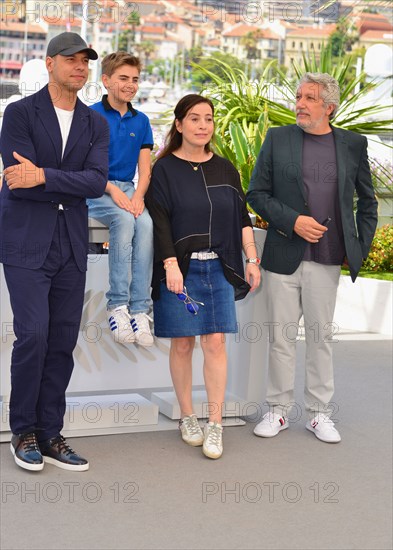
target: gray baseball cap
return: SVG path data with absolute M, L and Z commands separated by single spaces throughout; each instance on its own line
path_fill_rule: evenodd
M 50 40 L 47 50 L 47 56 L 52 57 L 57 55 L 68 56 L 79 52 L 86 51 L 90 60 L 94 60 L 98 59 L 98 55 L 96 51 L 88 47 L 87 43 L 83 40 L 81 36 L 76 33 L 70 32 L 63 32 Z

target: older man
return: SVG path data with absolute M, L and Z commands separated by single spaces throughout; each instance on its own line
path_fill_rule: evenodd
M 15 461 L 20 467 L 33 471 L 42 470 L 45 461 L 67 470 L 88 470 L 89 462 L 73 451 L 61 434 L 65 409 L 65 394 L 73 368 L 72 352 L 76 344 L 83 305 L 88 242 L 87 208 L 85 199 L 99 197 L 104 193 L 107 179 L 109 130 L 106 122 L 101 116 L 85 106 L 76 96 L 87 80 L 89 59 L 97 59 L 98 55 L 76 33 L 66 32 L 53 38 L 48 45 L 46 64 L 49 75 L 49 84 L 35 94 L 9 105 L 5 110 L 1 138 L 1 150 L 5 167 L 0 199 L 0 260 L 3 264 L 14 317 L 15 340 L 12 355 L 11 370 L 10 426 L 12 431 L 11 448 Z
M 294 405 L 294 384 L 297 329 L 300 318 L 304 316 L 306 347 L 305 405 L 309 418 L 306 427 L 321 441 L 332 443 L 342 440 L 331 418 L 334 387 L 332 353 L 330 341 L 334 328 L 332 324 L 341 266 L 345 258 L 349 265 L 352 281 L 356 279 L 363 259 L 367 257 L 377 223 L 377 202 L 374 195 L 367 155 L 367 140 L 363 136 L 331 126 L 330 122 L 339 107 L 340 93 L 337 81 L 328 74 L 306 73 L 300 81 L 296 97 L 296 125 L 270 129 L 263 144 L 251 180 L 247 198 L 253 209 L 269 222 L 262 262 L 270 328 L 269 370 L 266 400 L 270 408 L 253 432 L 260 437 L 272 437 L 288 427 L 289 412 Z M 353 210 L 355 191 L 357 195 L 356 223 Z

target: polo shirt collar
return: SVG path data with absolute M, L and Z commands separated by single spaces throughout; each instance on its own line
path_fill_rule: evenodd
M 112 110 L 116 110 L 114 109 L 113 109 L 108 100 L 108 96 L 106 93 L 102 98 L 102 102 L 105 110 L 107 111 Z M 127 108 L 128 112 L 130 112 L 132 116 L 136 116 L 137 115 L 137 111 L 133 108 L 130 102 L 127 103 Z

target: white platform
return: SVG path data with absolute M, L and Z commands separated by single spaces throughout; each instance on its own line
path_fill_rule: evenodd
M 392 336 L 393 330 L 393 281 L 387 281 L 358 277 L 353 284 L 349 276 L 341 276 L 338 290 L 334 321 L 340 329 L 344 328 L 358 331 L 371 332 Z
M 135 345 L 125 346 L 114 342 L 107 325 L 105 292 L 108 286 L 108 255 L 89 255 L 84 305 L 79 336 L 74 354 L 75 366 L 66 397 L 69 403 L 80 402 L 74 409 L 75 417 L 70 423 L 66 414 L 64 436 L 90 435 L 171 429 L 177 427 L 177 423 L 158 414 L 158 404 L 151 401 L 151 393 L 173 392 L 169 368 L 170 339 L 158 338 L 150 349 Z M 227 336 L 228 364 L 227 400 L 224 406 L 234 425 L 240 425 L 241 421 L 237 422 L 237 409 L 248 412 L 254 403 L 261 403 L 264 392 L 264 371 L 266 363 L 267 347 L 266 314 L 263 291 L 259 289 L 236 304 L 238 332 Z M 14 339 L 12 311 L 1 265 L 0 274 L 2 336 L 1 340 L 0 399 L 4 404 L 0 425 L 0 440 L 9 439 L 7 407 L 10 390 L 10 366 L 12 347 Z M 203 371 L 203 354 L 198 340 L 193 356 L 193 387 L 197 390 L 204 386 Z M 259 252 L 262 248 L 265 231 L 256 231 Z M 130 406 L 136 402 L 140 408 L 138 418 Z M 118 422 L 113 420 L 117 409 L 119 415 Z M 161 405 L 166 411 L 167 405 L 162 399 Z M 138 423 L 128 421 L 137 418 Z
M 144 431 L 148 428 L 156 429 L 159 421 L 159 406 L 136 393 L 129 394 L 112 394 L 95 396 L 79 395 L 68 395 L 66 400 L 67 404 L 64 419 L 64 428 L 62 432 L 64 436 L 69 437 L 87 436 L 92 435 Z M 0 441 L 8 441 L 11 436 L 8 423 L 8 403 L 0 402 L 1 418 L 1 436 Z
M 164 392 L 153 392 L 150 399 L 159 406 L 160 412 L 169 418 L 178 420 L 181 416 L 180 412 L 180 408 L 174 391 L 168 391 Z M 248 402 L 232 394 L 227 393 L 225 397 L 225 402 L 222 407 L 222 416 L 227 418 L 245 416 L 243 412 Z M 206 391 L 202 390 L 192 392 L 193 402 L 193 409 L 198 418 L 207 418 L 209 415 L 209 406 Z M 212 407 L 219 407 L 219 405 L 212 405 Z
M 109 241 L 109 231 L 107 226 L 96 220 L 92 218 L 88 218 L 89 236 L 89 243 L 103 243 Z
M 64 419 L 64 429 L 68 431 L 80 430 L 89 431 L 97 424 L 106 429 L 130 427 L 135 426 L 154 425 L 158 423 L 158 406 L 135 392 L 131 394 L 103 395 L 98 396 L 67 396 L 67 402 L 66 413 Z

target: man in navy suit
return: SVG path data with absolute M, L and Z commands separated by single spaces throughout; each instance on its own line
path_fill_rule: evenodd
M 363 258 L 367 257 L 377 224 L 377 202 L 374 195 L 367 155 L 367 139 L 359 134 L 332 127 L 329 122 L 339 107 L 340 93 L 337 81 L 328 74 L 306 73 L 299 83 L 296 99 L 296 125 L 270 129 L 266 136 L 251 179 L 247 199 L 254 210 L 269 222 L 269 226 L 261 263 L 264 270 L 264 282 L 270 326 L 269 367 L 266 400 L 270 408 L 253 432 L 260 437 L 272 437 L 288 427 L 289 412 L 294 405 L 294 382 L 298 325 L 300 318 L 304 316 L 306 351 L 305 404 L 309 419 L 305 426 L 321 441 L 337 444 L 341 438 L 331 418 L 334 387 L 331 336 L 334 332 L 333 317 L 341 265 L 346 257 L 353 282 L 357 277 Z M 357 195 L 356 223 L 353 208 L 355 191 Z M 299 416 L 298 407 L 293 416 Z
M 3 264 L 14 317 L 15 340 L 11 360 L 10 426 L 12 431 L 11 448 L 16 464 L 31 471 L 42 470 L 45 461 L 67 470 L 88 470 L 88 461 L 73 451 L 61 434 L 66 403 L 65 394 L 73 369 L 73 351 L 77 340 L 83 304 L 88 244 L 88 219 L 85 199 L 100 197 L 104 192 L 107 180 L 109 132 L 106 121 L 77 98 L 77 93 L 87 81 L 89 59 L 97 59 L 98 55 L 76 33 L 66 32 L 53 38 L 48 45 L 46 63 L 50 83 L 37 93 L 9 105 L 5 110 L 1 136 L 1 151 L 5 168 L 0 198 L 0 260 Z

